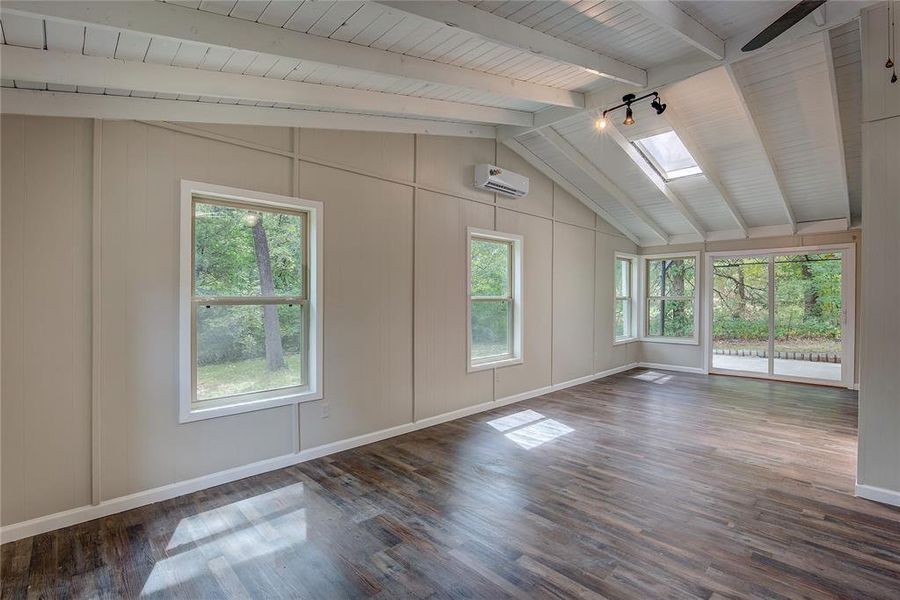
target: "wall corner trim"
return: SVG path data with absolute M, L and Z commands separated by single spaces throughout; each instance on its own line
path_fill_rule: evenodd
M 875 486 L 861 484 L 857 482 L 855 486 L 855 496 L 881 503 L 900 507 L 900 491 L 891 490 Z
M 415 431 L 467 416 L 501 407 L 636 368 L 638 363 L 630 363 L 608 370 L 499 399 L 478 404 L 458 410 L 343 440 L 229 469 L 103 501 L 97 504 L 84 506 L 0 527 L 0 543 L 6 543 L 129 510 L 293 465 Z

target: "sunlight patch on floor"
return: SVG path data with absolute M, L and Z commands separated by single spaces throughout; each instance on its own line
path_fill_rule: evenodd
M 564 435 L 571 433 L 574 429 L 558 421 L 546 418 L 543 414 L 528 409 L 486 422 L 499 432 L 506 432 L 504 436 L 522 448 L 529 450 Z
M 178 595 L 178 587 L 185 586 L 189 589 L 192 580 L 211 576 L 217 579 L 235 580 L 230 565 L 237 566 L 247 561 L 280 552 L 304 543 L 307 539 L 307 517 L 304 505 L 304 487 L 301 482 L 181 519 L 166 546 L 167 557 L 156 563 L 143 586 L 141 595 Z
M 633 375 L 632 378 L 641 380 L 658 384 L 664 384 L 671 380 L 673 376 L 666 374 L 653 371 L 648 371 L 637 375 Z
M 502 432 L 545 418 L 544 415 L 529 409 L 489 421 L 487 424 L 501 432 Z

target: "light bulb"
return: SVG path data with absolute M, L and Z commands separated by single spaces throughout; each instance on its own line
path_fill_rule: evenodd
M 603 131 L 607 126 L 607 119 L 604 117 L 600 117 L 595 123 L 596 130 L 597 129 Z
M 630 106 L 630 104 L 626 109 L 626 116 L 624 121 L 623 122 L 624 125 L 633 125 L 634 123 L 633 112 Z

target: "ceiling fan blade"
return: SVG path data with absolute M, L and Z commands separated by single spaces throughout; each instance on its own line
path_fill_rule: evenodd
M 827 0 L 803 0 L 794 6 L 766 28 L 741 48 L 742 52 L 749 52 L 761 48 L 779 36 L 792 27 L 820 6 Z

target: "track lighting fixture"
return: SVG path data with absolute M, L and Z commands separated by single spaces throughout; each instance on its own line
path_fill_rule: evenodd
M 623 107 L 627 108 L 623 125 L 633 125 L 635 122 L 632 104 L 652 97 L 650 105 L 655 111 L 657 115 L 661 115 L 666 109 L 667 105 L 661 102 L 658 92 L 652 92 L 638 98 L 633 94 L 628 94 L 622 97 L 622 103 L 611 108 L 603 111 L 601 118 L 595 122 L 595 128 L 601 131 L 605 129 L 608 123 L 607 118 L 607 114 Z

